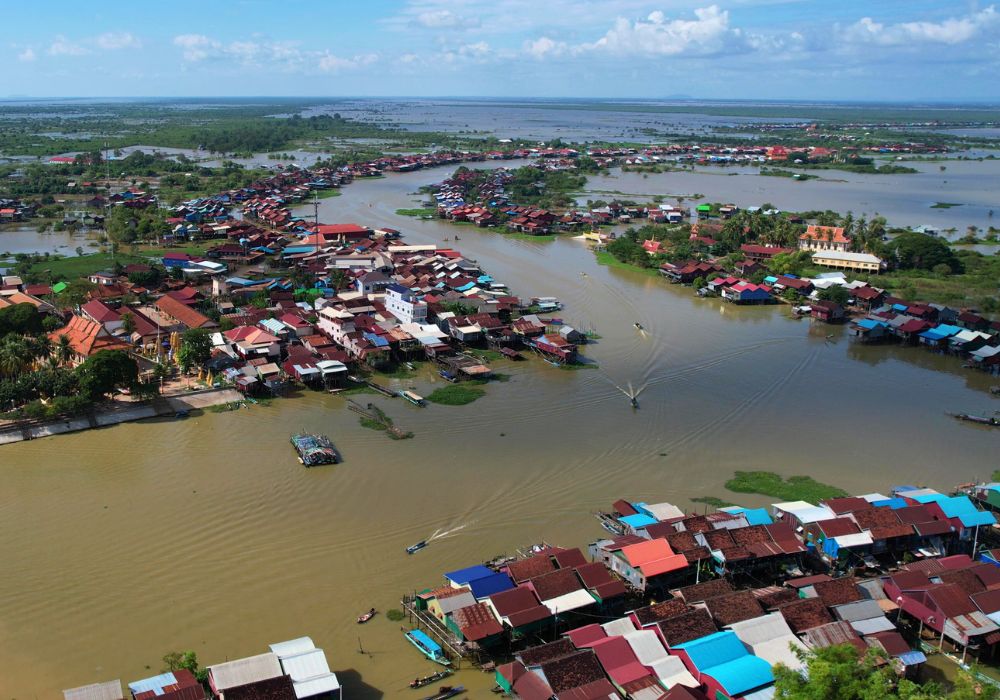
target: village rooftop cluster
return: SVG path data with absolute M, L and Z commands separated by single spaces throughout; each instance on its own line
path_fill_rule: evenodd
M 539 545 L 522 557 L 502 558 L 444 574 L 444 583 L 403 599 L 420 627 L 439 641 L 434 654 L 466 656 L 494 671 L 499 688 L 523 700 L 614 698 L 643 700 L 723 698 L 762 700 L 773 696 L 774 664 L 802 670 L 805 664 L 795 652 L 848 643 L 863 651 L 873 646 L 900 676 L 918 678 L 931 645 L 963 662 L 972 655 L 987 658 L 1000 640 L 1000 553 L 984 549 L 984 538 L 997 522 L 993 513 L 976 506 L 1000 503 L 1000 485 L 989 483 L 953 496 L 914 486 L 896 486 L 890 493 L 830 499 L 814 505 L 803 501 L 777 503 L 768 508 L 725 507 L 709 515 L 691 515 L 671 504 L 615 501 L 612 511 L 598 514 L 610 537 L 590 543 L 587 558 L 581 550 Z

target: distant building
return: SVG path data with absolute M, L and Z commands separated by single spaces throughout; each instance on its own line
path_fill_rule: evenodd
M 844 227 L 809 225 L 805 233 L 800 235 L 798 245 L 800 250 L 829 251 L 847 252 L 850 240 L 846 235 Z
M 826 267 L 878 274 L 884 265 L 883 261 L 877 256 L 865 253 L 842 252 L 834 250 L 813 253 L 812 260 L 814 264 Z
M 428 312 L 428 306 L 425 302 L 417 300 L 413 292 L 400 284 L 392 284 L 385 288 L 386 295 L 384 303 L 387 310 L 403 323 L 426 323 Z

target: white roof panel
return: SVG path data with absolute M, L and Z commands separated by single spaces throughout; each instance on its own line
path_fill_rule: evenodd
M 863 636 L 885 631 L 894 631 L 897 627 L 883 615 L 880 617 L 876 617 L 862 620 L 852 621 L 849 623 L 853 629 Z
M 224 690 L 246 684 L 279 677 L 283 674 L 278 658 L 274 653 L 268 653 L 213 665 L 208 668 L 217 690 Z
M 671 519 L 684 517 L 683 511 L 673 504 L 667 503 L 657 503 L 655 504 L 647 504 L 642 506 L 647 510 L 658 520 L 662 521 Z
M 338 679 L 335 674 L 331 673 L 326 675 L 317 677 L 306 681 L 293 683 L 293 686 L 297 699 L 302 700 L 326 693 L 330 693 L 336 691 L 341 687 Z
M 792 669 L 798 669 L 805 666 L 792 651 L 792 647 L 805 651 L 806 647 L 794 635 L 790 634 L 786 636 L 779 637 L 750 646 L 754 655 L 765 660 L 773 666 L 780 663 Z
M 299 638 L 269 645 L 270 651 L 280 658 L 303 653 L 314 650 L 315 645 L 309 636 Z
M 667 657 L 668 653 L 659 639 L 656 633 L 651 630 L 638 630 L 624 634 L 624 638 L 632 649 L 641 664 L 648 665 Z
M 630 617 L 625 617 L 603 624 L 602 627 L 608 636 L 619 636 L 624 635 L 635 630 L 635 626 Z
M 281 665 L 286 674 L 290 676 L 293 681 L 303 681 L 331 673 L 324 652 L 320 649 L 313 649 L 301 653 L 281 658 Z
M 65 699 L 66 700 L 122 700 L 123 696 L 122 685 L 120 679 L 116 680 L 92 684 L 62 691 Z
M 585 590 L 581 589 L 543 602 L 552 614 L 557 614 L 591 605 L 595 602 L 594 598 Z
M 847 548 L 869 545 L 873 544 L 873 539 L 870 532 L 865 532 L 840 536 L 833 538 L 840 548 Z
M 651 670 L 667 689 L 679 684 L 690 688 L 694 688 L 700 686 L 698 682 L 687 669 L 680 657 L 674 656 L 669 656 L 664 659 L 658 661 L 650 665 Z
M 775 639 L 787 637 L 793 634 L 784 617 L 779 613 L 772 613 L 732 624 L 728 626 L 744 644 L 752 646 Z

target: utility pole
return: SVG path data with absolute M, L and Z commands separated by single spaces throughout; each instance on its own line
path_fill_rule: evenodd
M 314 232 L 316 244 L 316 253 L 318 256 L 319 250 L 319 234 L 318 230 L 319 226 L 318 213 L 318 195 L 314 189 L 313 193 L 314 197 L 313 199 L 314 217 Z

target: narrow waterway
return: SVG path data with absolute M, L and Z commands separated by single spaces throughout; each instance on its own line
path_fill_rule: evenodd
M 61 688 L 118 677 L 128 681 L 158 673 L 164 652 L 192 648 L 206 664 L 265 651 L 267 644 L 308 633 L 322 647 L 353 698 L 412 697 L 406 682 L 431 670 L 383 615 L 361 628 L 353 620 L 364 609 L 397 607 L 400 593 L 441 582 L 439 574 L 542 539 L 567 546 L 582 545 L 602 532 L 588 513 L 620 496 L 671 501 L 687 507 L 690 496 L 718 495 L 756 506 L 768 499 L 727 495 L 722 484 L 736 469 L 769 469 L 785 474 L 807 474 L 857 493 L 884 489 L 895 483 L 919 483 L 945 488 L 996 469 L 998 433 L 952 421 L 943 411 L 1000 409 L 987 392 L 990 378 L 918 349 L 862 348 L 849 343 L 843 331 L 788 317 L 787 307 L 739 308 L 700 298 L 655 277 L 598 266 L 585 244 L 564 237 L 550 242 L 512 240 L 496 232 L 397 217 L 394 211 L 411 205 L 418 187 L 446 176 L 438 170 L 356 182 L 321 204 L 320 219 L 400 228 L 411 243 L 453 244 L 522 296 L 556 295 L 565 302 L 564 320 L 601 335 L 584 353 L 601 368 L 566 372 L 537 361 L 495 363 L 510 381 L 490 384 L 485 397 L 467 407 L 413 407 L 397 399 L 370 398 L 416 438 L 398 443 L 360 426 L 343 399 L 313 392 L 243 411 L 133 424 L 3 447 L 0 459 L 0 691 L 6 697 L 56 698 Z M 295 463 L 287 436 L 302 429 L 330 434 L 347 459 L 342 466 L 306 470 Z M 441 528 L 465 528 L 410 557 L 403 548 Z M 427 394 L 435 385 L 435 373 L 428 370 L 398 384 Z M 629 382 L 645 388 L 634 411 L 616 387 Z M 457 679 L 483 695 L 490 677 L 469 671 Z

